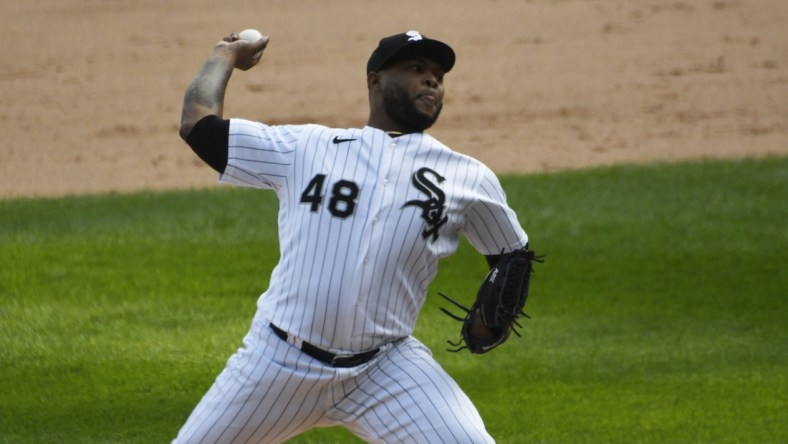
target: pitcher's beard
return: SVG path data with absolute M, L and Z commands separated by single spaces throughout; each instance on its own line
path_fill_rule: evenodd
M 383 92 L 383 101 L 384 109 L 388 117 L 403 127 L 406 132 L 421 132 L 431 127 L 436 121 L 439 116 L 442 109 L 442 104 L 439 104 L 435 113 L 431 115 L 423 112 L 419 110 L 408 96 L 407 92 L 400 88 L 390 85 L 385 88 Z

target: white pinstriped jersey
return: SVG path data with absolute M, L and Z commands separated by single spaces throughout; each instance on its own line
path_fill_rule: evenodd
M 233 184 L 275 190 L 281 202 L 278 223 L 281 259 L 272 273 L 269 288 L 260 296 L 256 321 L 269 321 L 303 340 L 336 352 L 360 352 L 411 334 L 431 281 L 436 276 L 438 259 L 456 251 L 461 231 L 482 255 L 492 255 L 526 246 L 527 237 L 517 220 L 494 173 L 477 160 L 449 149 L 426 133 L 416 133 L 392 138 L 381 130 L 366 126 L 361 129 L 335 129 L 317 125 L 270 126 L 242 119 L 230 119 L 229 162 L 219 181 Z

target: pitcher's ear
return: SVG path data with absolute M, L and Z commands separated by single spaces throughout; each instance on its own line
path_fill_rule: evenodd
M 367 83 L 368 89 L 372 90 L 371 89 L 379 87 L 380 83 L 380 74 L 377 72 L 370 72 L 367 76 Z

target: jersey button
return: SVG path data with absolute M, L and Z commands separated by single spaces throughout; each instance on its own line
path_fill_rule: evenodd
M 391 148 L 396 148 L 397 146 L 398 145 L 394 142 L 393 141 L 390 145 Z

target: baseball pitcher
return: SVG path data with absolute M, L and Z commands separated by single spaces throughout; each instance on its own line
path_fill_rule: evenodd
M 454 151 L 424 132 L 438 119 L 444 102 L 444 77 L 455 64 L 455 52 L 446 44 L 413 31 L 382 38 L 367 61 L 366 76 L 370 108 L 366 126 L 341 130 L 316 124 L 278 125 L 222 116 L 226 88 L 234 70 L 248 71 L 258 63 L 270 41 L 267 36 L 250 42 L 233 33 L 220 40 L 185 91 L 180 135 L 200 158 L 218 172 L 221 183 L 271 190 L 278 196 L 280 256 L 242 346 L 230 359 L 174 439 L 178 443 L 279 443 L 315 427 L 342 426 L 367 442 L 476 443 L 494 442 L 472 402 L 412 332 L 440 259 L 456 251 L 461 234 L 488 260 L 492 270 L 481 282 L 476 301 L 463 312 L 459 347 L 483 354 L 504 342 L 517 324 L 527 295 L 534 253 L 527 248 L 528 239 L 493 172 L 477 160 Z

